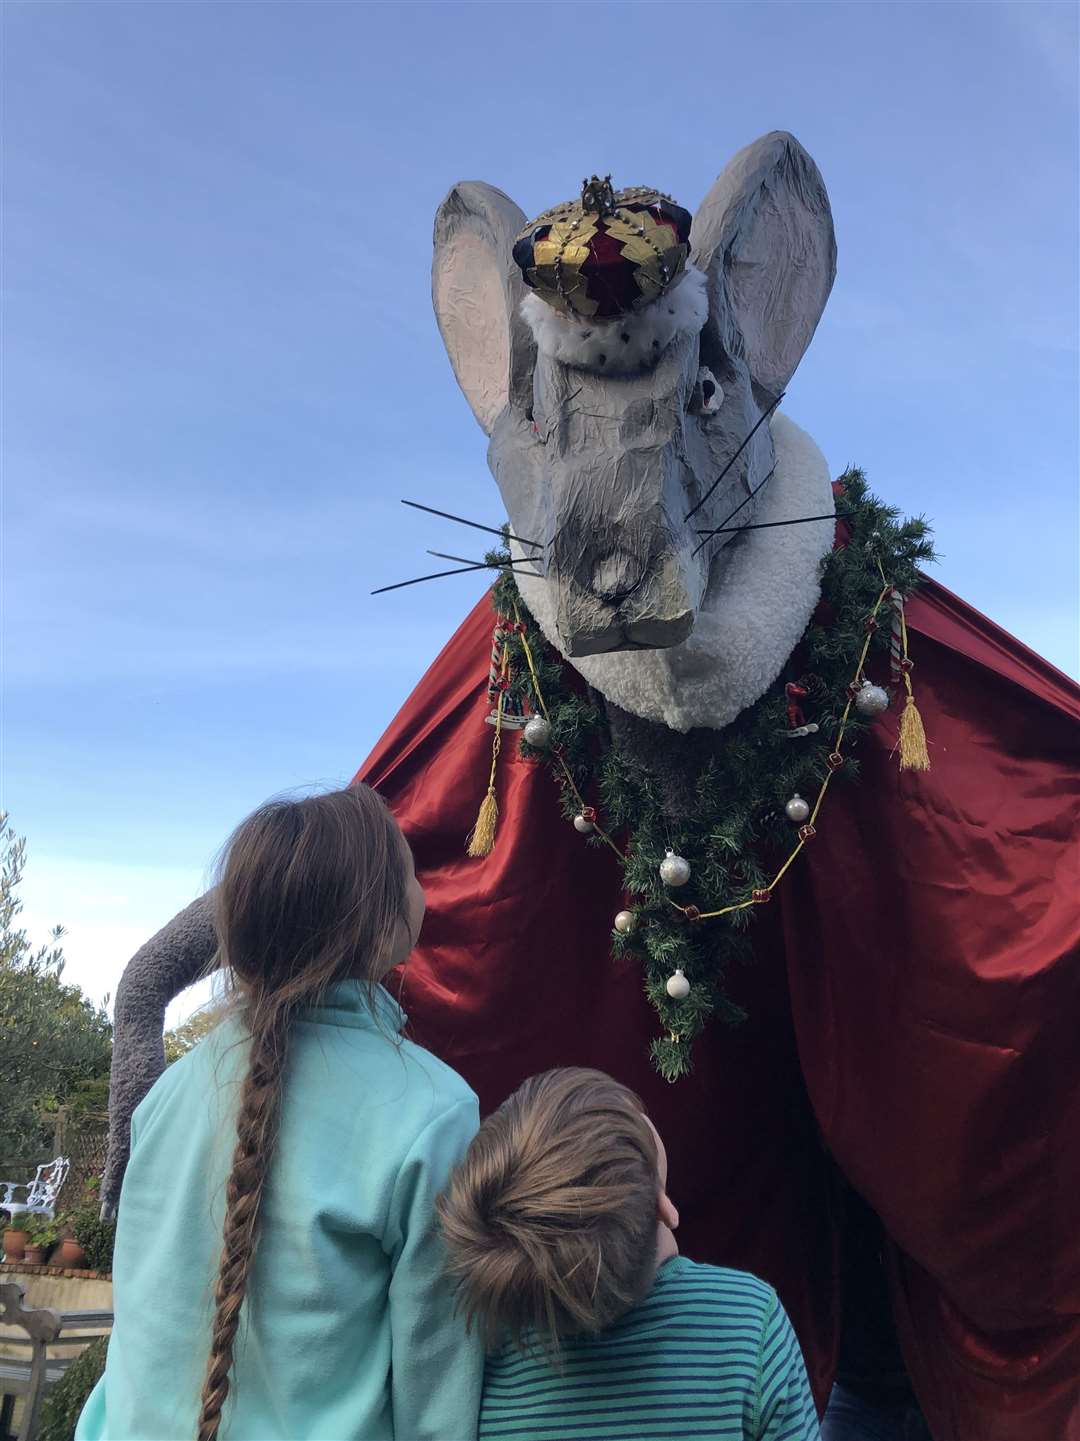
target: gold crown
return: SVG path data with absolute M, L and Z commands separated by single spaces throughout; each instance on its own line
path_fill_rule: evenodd
M 581 199 L 551 208 L 535 219 L 519 234 L 512 253 L 527 286 L 561 314 L 596 320 L 614 318 L 645 307 L 665 292 L 684 270 L 689 255 L 690 214 L 664 194 L 649 187 L 632 187 L 614 192 L 610 175 L 602 179 L 595 175 L 583 182 Z

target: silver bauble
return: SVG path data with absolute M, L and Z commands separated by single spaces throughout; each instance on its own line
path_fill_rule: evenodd
M 664 884 L 671 887 L 679 887 L 686 884 L 690 880 L 691 870 L 690 865 L 683 857 L 676 855 L 674 851 L 669 849 L 659 867 L 659 874 Z
M 889 695 L 885 689 L 865 679 L 855 697 L 855 707 L 863 715 L 871 717 L 876 716 L 888 709 L 890 702 Z
M 583 814 L 580 813 L 574 817 L 573 822 L 575 829 L 581 834 L 588 834 L 594 831 L 595 827 L 593 821 Z
M 547 749 L 551 742 L 551 727 L 548 721 L 542 716 L 534 715 L 526 724 L 523 731 L 524 738 L 529 745 L 537 749 Z
M 785 812 L 789 820 L 797 824 L 801 824 L 808 820 L 810 813 L 810 805 L 797 793 L 786 803 Z
M 681 969 L 677 968 L 666 982 L 666 992 L 673 1000 L 682 1000 L 687 997 L 691 989 L 690 984 Z
M 622 934 L 627 935 L 633 934 L 637 927 L 637 918 L 634 912 L 627 910 L 621 910 L 614 918 L 614 929 Z

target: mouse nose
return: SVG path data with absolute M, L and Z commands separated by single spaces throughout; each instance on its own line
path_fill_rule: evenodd
M 618 605 L 636 590 L 644 578 L 646 563 L 638 556 L 628 551 L 616 549 L 600 559 L 593 566 L 590 589 L 594 596 L 611 605 Z

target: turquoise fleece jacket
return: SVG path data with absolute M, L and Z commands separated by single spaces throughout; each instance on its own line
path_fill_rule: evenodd
M 478 1100 L 463 1080 L 434 1056 L 399 1036 L 404 1013 L 382 989 L 373 1015 L 360 982 L 337 985 L 292 1027 L 279 1139 L 263 1200 L 260 1238 L 240 1325 L 221 1441 L 472 1441 L 476 1433 L 482 1369 L 482 1353 L 456 1317 L 435 1225 L 434 1199 L 478 1128 Z M 119 1204 L 114 1273 L 115 1320 L 105 1373 L 78 1422 L 76 1441 L 192 1441 L 207 1359 L 224 1209 L 224 1189 L 235 1140 L 236 1099 L 248 1056 L 243 1030 L 228 1020 L 160 1078 L 132 1117 L 132 1150 Z

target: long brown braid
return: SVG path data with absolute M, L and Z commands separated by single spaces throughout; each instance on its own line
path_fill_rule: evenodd
M 208 1364 L 196 1434 L 198 1441 L 217 1441 L 229 1391 L 236 1336 L 257 1246 L 261 1205 L 276 1144 L 292 1017 L 335 981 L 349 977 L 365 979 L 373 991 L 403 925 L 408 926 L 409 855 L 403 837 L 379 796 L 363 785 L 300 800 L 271 802 L 254 813 L 233 835 L 222 863 L 216 899 L 219 957 L 239 998 L 240 1012 L 251 1038 L 249 1061 L 239 1095 L 236 1147 L 226 1188 L 226 1211 Z

